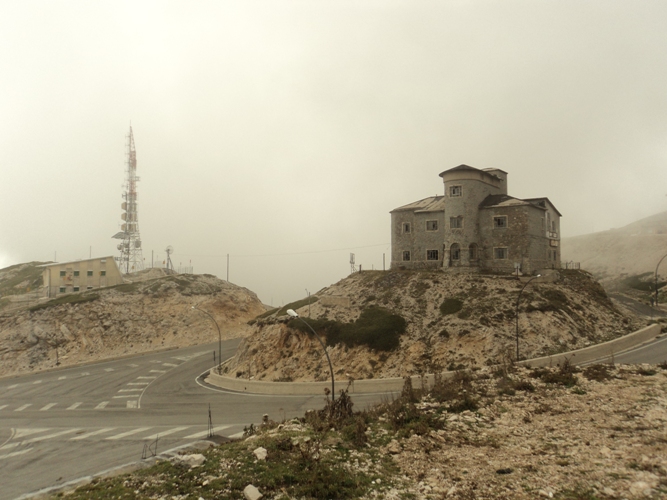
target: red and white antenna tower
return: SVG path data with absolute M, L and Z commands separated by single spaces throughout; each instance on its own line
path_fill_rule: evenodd
M 139 229 L 137 205 L 137 194 L 136 185 L 140 179 L 136 174 L 137 163 L 135 146 L 132 128 L 131 125 L 128 137 L 126 180 L 123 186 L 124 191 L 122 195 L 124 200 L 120 207 L 124 210 L 121 216 L 122 222 L 120 232 L 112 237 L 123 241 L 117 247 L 120 252 L 120 256 L 116 258 L 120 271 L 125 274 L 139 271 L 144 269 Z

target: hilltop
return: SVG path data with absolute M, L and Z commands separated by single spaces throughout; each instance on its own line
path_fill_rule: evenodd
M 63 366 L 124 355 L 152 351 L 159 348 L 180 347 L 210 342 L 217 339 L 216 327 L 207 316 L 191 309 L 195 305 L 214 316 L 220 327 L 224 338 L 235 338 L 246 334 L 248 320 L 265 311 L 265 307 L 253 292 L 210 275 L 170 275 L 110 287 L 63 295 L 51 300 L 36 302 L 30 307 L 19 310 L 0 310 L 0 376 L 35 371 L 55 366 L 57 350 L 58 359 Z M 36 278 L 29 272 L 38 262 L 0 270 L 0 275 L 7 278 L 0 282 L 0 289 L 12 290 L 27 289 L 27 283 L 36 284 Z
M 325 380 L 331 376 L 320 346 L 300 321 L 291 319 L 285 314 L 288 307 L 297 310 L 326 340 L 336 377 L 357 379 L 395 377 L 493 364 L 515 356 L 515 304 L 523 282 L 512 276 L 452 274 L 435 271 L 367 271 L 354 274 L 329 287 L 306 299 L 263 314 L 253 322 L 253 331 L 242 343 L 237 353 L 224 367 L 228 375 L 248 379 L 283 381 Z M 644 326 L 644 322 L 613 303 L 600 285 L 588 272 L 569 270 L 534 280 L 521 296 L 519 312 L 521 358 L 530 358 L 576 349 L 615 338 Z
M 635 222 L 620 228 L 584 235 L 562 239 L 562 261 L 569 261 L 580 262 L 581 268 L 589 271 L 601 280 L 610 281 L 624 275 L 638 275 L 649 272 L 654 272 L 658 262 L 667 252 L 667 212 L 663 212 Z M 667 262 L 664 262 L 665 268 L 661 268 L 662 274 L 667 276 Z

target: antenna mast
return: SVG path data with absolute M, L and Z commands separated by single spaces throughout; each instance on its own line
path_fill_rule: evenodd
M 113 237 L 122 241 L 117 247 L 120 252 L 120 256 L 116 258 L 121 272 L 126 274 L 139 271 L 144 269 L 138 220 L 136 183 L 140 180 L 136 173 L 137 166 L 135 145 L 133 135 L 132 126 L 128 134 L 126 180 L 123 187 L 124 191 L 122 195 L 124 200 L 120 207 L 124 210 L 120 218 L 124 221 L 121 225 L 121 231 Z

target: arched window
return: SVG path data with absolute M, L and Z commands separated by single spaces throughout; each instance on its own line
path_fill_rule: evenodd
M 450 250 L 450 257 L 452 261 L 459 261 L 460 259 L 460 245 L 457 243 L 455 243 L 451 245 Z
M 478 247 L 476 243 L 471 243 L 469 246 L 469 259 L 470 261 L 474 261 L 478 259 Z

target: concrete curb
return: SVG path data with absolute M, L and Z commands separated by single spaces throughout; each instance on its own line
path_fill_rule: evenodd
M 577 350 L 545 357 L 522 361 L 518 363 L 530 367 L 539 367 L 557 365 L 567 359 L 574 364 L 580 364 L 609 356 L 650 341 L 661 333 L 661 325 L 653 324 L 622 337 L 600 344 Z M 212 370 L 205 379 L 206 382 L 216 387 L 240 393 L 278 395 L 323 395 L 325 390 L 331 388 L 331 381 L 313 382 L 278 382 L 247 380 L 228 377 L 216 374 Z M 404 384 L 403 377 L 380 379 L 365 379 L 352 381 L 348 388 L 349 394 L 363 394 L 401 392 Z M 431 386 L 434 381 L 434 374 L 428 374 L 423 376 L 416 375 L 411 376 L 413 387 Z M 340 379 L 336 384 L 336 391 L 346 387 L 348 382 Z M 444 372 L 442 376 L 447 377 L 452 376 L 454 372 Z

